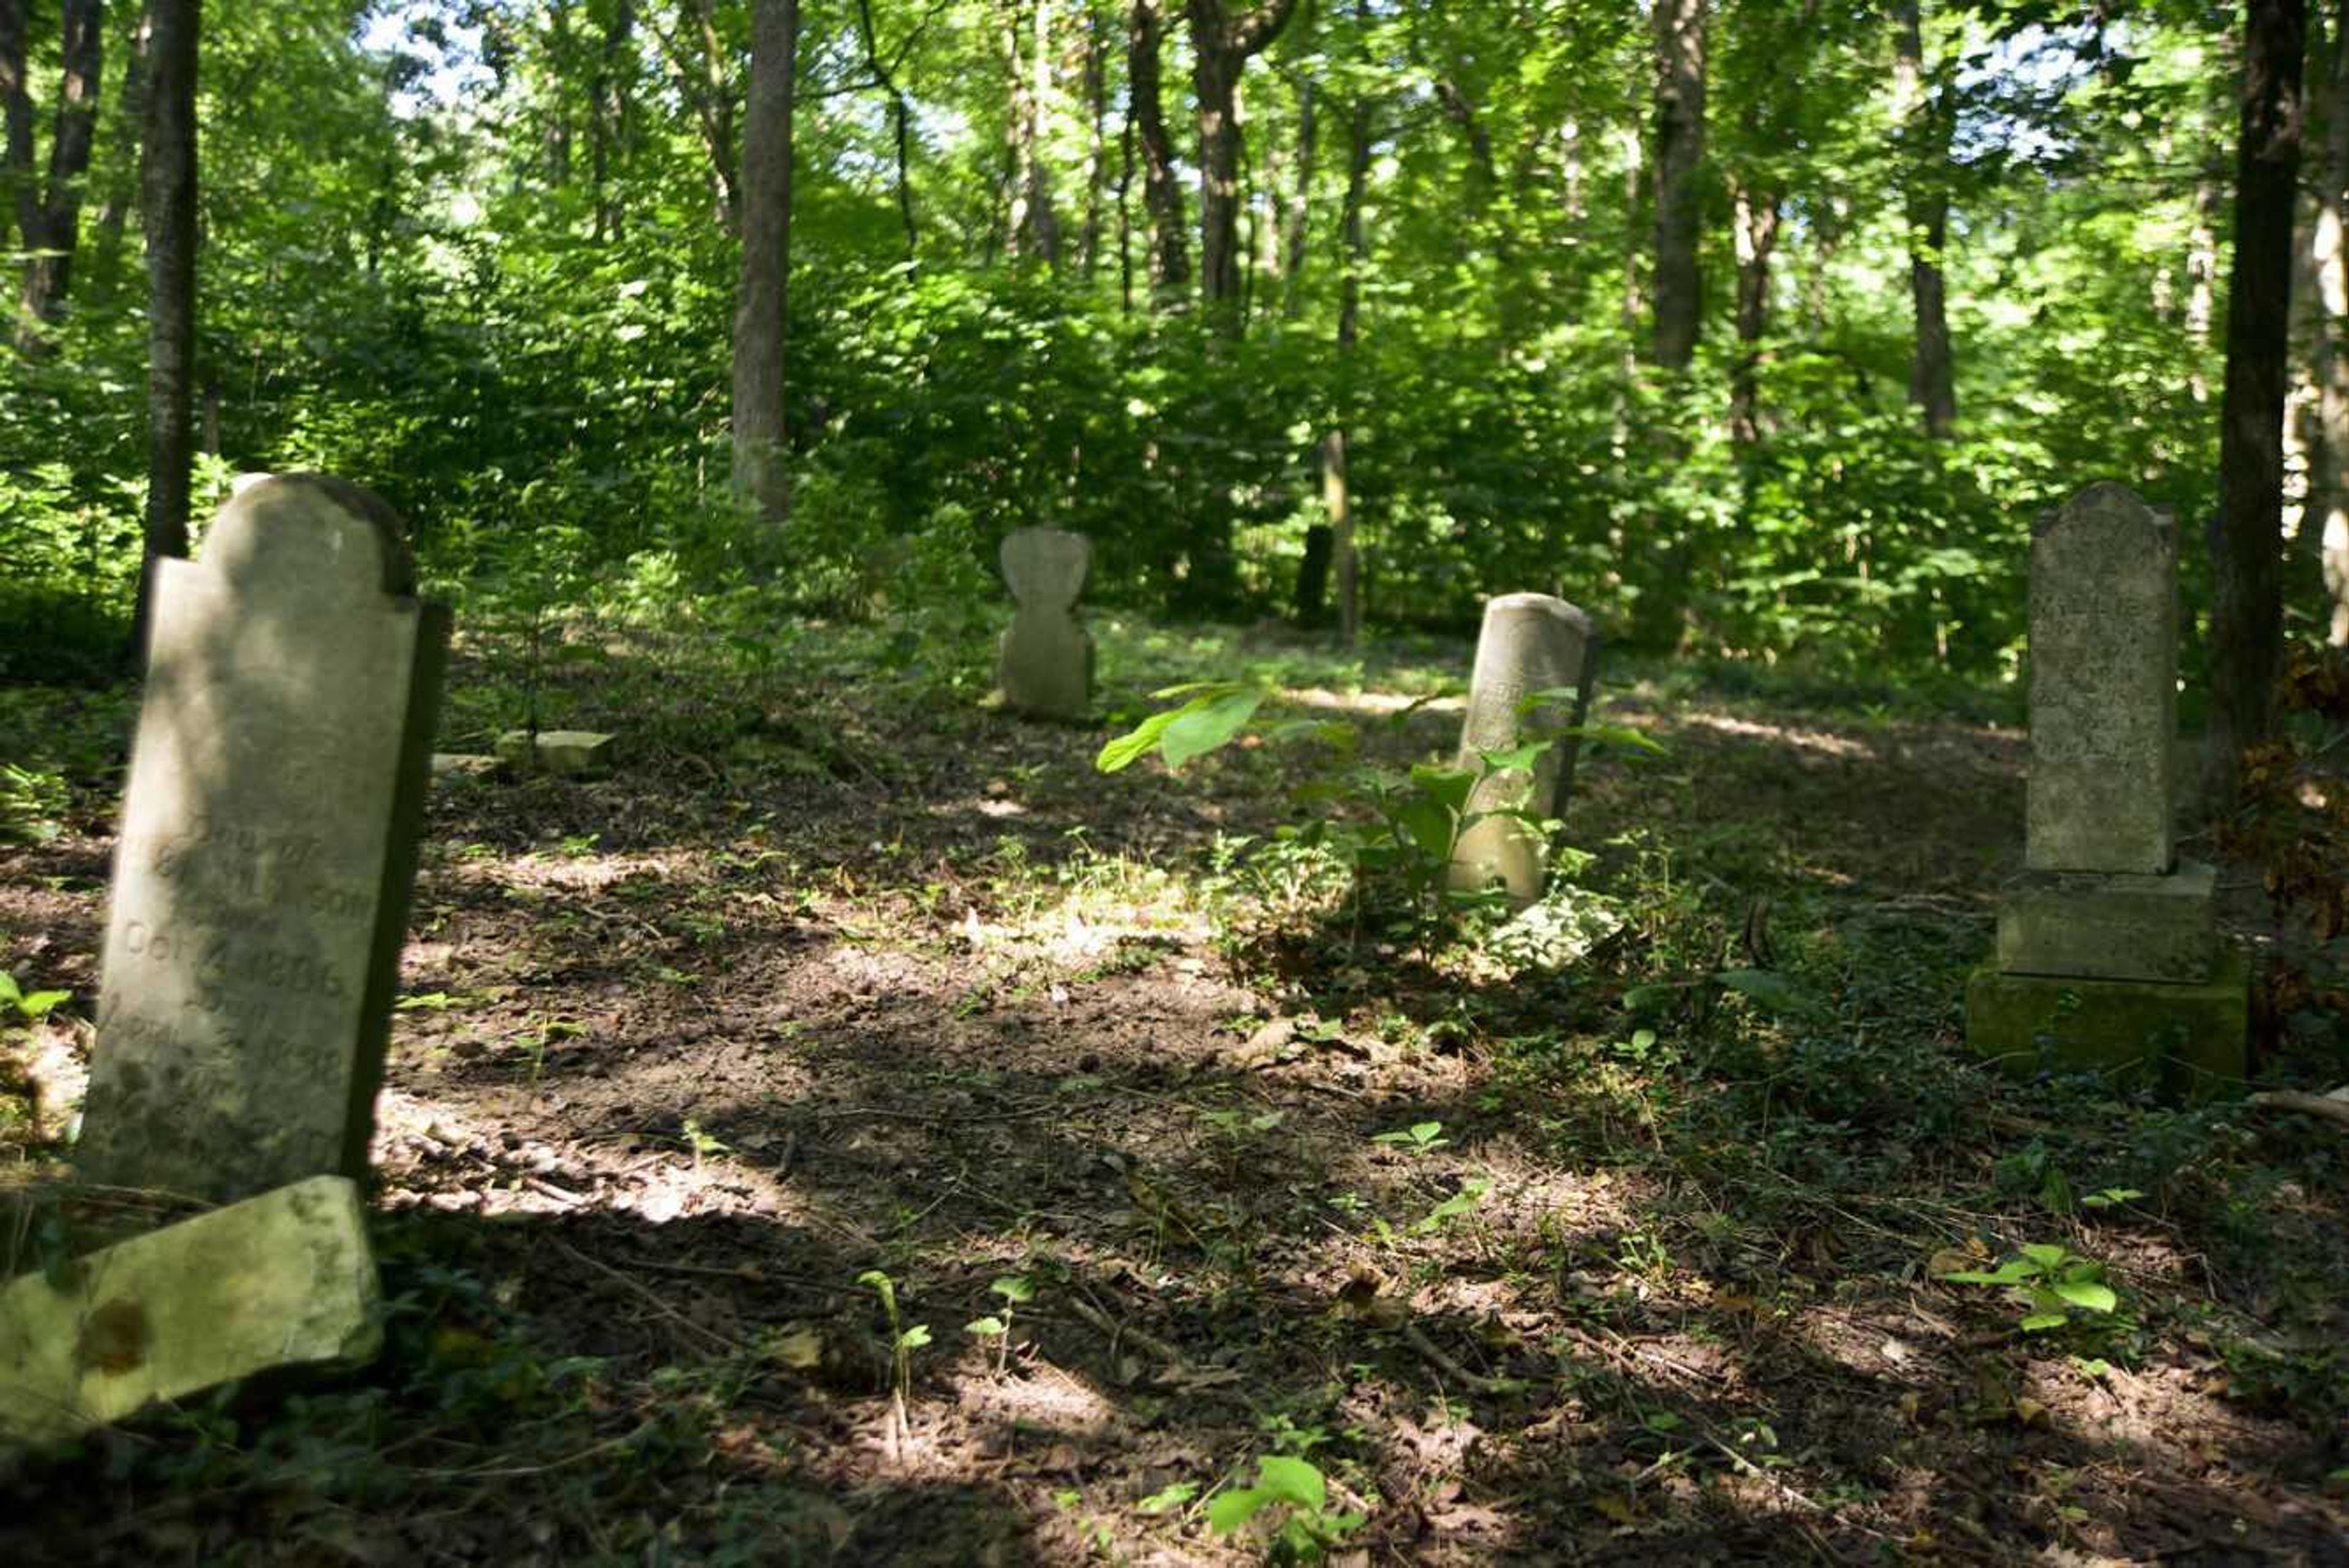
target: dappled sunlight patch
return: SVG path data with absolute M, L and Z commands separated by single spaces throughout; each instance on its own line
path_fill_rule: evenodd
M 1724 713 L 1683 709 L 1676 717 L 1676 723 L 1744 739 L 1760 740 L 1806 752 L 1847 759 L 1876 756 L 1876 748 L 1847 736 L 1791 725 L 1761 721 Z
M 1109 1435 L 1121 1420 L 1116 1405 L 1083 1378 L 1043 1361 L 1031 1361 L 998 1376 L 992 1369 L 978 1372 L 957 1371 L 947 1380 L 962 1410 L 1006 1432 L 1030 1431 L 1098 1439 Z

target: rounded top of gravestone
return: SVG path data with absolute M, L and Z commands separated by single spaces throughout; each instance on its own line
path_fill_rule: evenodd
M 2151 507 L 2128 487 L 2115 481 L 2098 481 L 2078 491 L 2058 508 L 2040 512 L 2034 520 L 2033 533 L 2035 541 L 2058 528 L 2086 521 L 2141 529 L 2148 542 L 2166 545 L 2175 530 L 2174 515 L 2167 510 Z
M 1487 622 L 1510 621 L 1538 617 L 1558 623 L 1585 636 L 1591 634 L 1594 623 L 1586 612 L 1557 596 L 1537 593 L 1516 593 L 1488 598 L 1485 612 Z
M 1082 589 L 1089 570 L 1092 547 L 1087 535 L 1058 529 L 1033 527 L 1012 531 L 1002 542 L 999 557 L 1005 580 L 1016 598 L 1023 602 L 1040 601 L 1071 605 Z
M 243 591 L 289 596 L 313 603 L 413 594 L 417 577 L 400 519 L 387 501 L 360 487 L 323 473 L 295 473 L 272 476 L 243 476 L 204 534 L 200 564 Z

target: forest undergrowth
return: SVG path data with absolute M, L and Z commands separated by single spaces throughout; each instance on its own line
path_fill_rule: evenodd
M 225 1395 L 0 1469 L 0 1555 L 12 1562 L 992 1563 L 1885 1561 L 2339 1562 L 2349 1527 L 2349 1147 L 2336 1127 L 2233 1101 L 2178 1106 L 2095 1078 L 1998 1078 L 1962 1053 L 1961 981 L 1989 954 L 1996 882 L 2020 857 L 2023 742 L 2010 690 L 1935 696 L 1763 668 L 1630 662 L 1602 672 L 1602 720 L 1657 744 L 1587 747 L 1566 819 L 1566 872 L 1536 923 L 1400 912 L 1279 835 L 1310 749 L 1256 743 L 1102 778 L 1093 754 L 1175 682 L 1245 676 L 1276 684 L 1283 714 L 1357 727 L 1366 759 L 1396 768 L 1449 755 L 1465 646 L 1431 637 L 1354 656 L 1304 636 L 1100 618 L 1105 717 L 1092 727 L 1025 723 L 983 703 L 982 634 L 583 614 L 553 607 L 462 636 L 438 744 L 473 752 L 514 724 L 614 728 L 627 750 L 606 778 L 449 776 L 431 799 L 374 1162 L 391 1338 L 378 1365 L 344 1381 Z M 0 699 L 20 760 L 0 780 L 0 1272 L 20 1272 L 148 1199 L 65 1185 L 70 1102 L 87 1051 L 130 694 L 19 689 Z M 2228 864 L 2230 919 L 2268 955 L 2261 1073 L 2320 1090 L 2344 1078 L 2344 940 L 2271 904 L 2256 861 Z

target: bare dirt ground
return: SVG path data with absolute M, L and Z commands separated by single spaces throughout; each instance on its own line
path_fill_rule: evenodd
M 567 717 L 634 730 L 636 753 L 608 778 L 451 780 L 433 796 L 374 1160 L 393 1336 L 382 1364 L 346 1382 L 167 1413 L 64 1454 L 0 1462 L 0 1558 L 16 1563 L 1231 1563 L 1263 1560 L 1263 1523 L 1214 1535 L 1203 1504 L 1272 1453 L 1306 1458 L 1328 1480 L 1320 1530 L 1333 1562 L 2348 1563 L 2349 1169 L 2337 1131 L 2227 1106 L 2176 1109 L 2086 1085 L 1995 1081 L 1961 1059 L 1960 982 L 1987 952 L 1996 879 L 2020 857 L 2022 741 L 2012 728 L 1724 691 L 1636 670 L 1612 683 L 1606 717 L 1666 743 L 1661 758 L 1604 747 L 1586 758 L 1568 824 L 1620 931 L 1554 972 L 1424 944 L 1340 903 L 1297 919 L 1268 880 L 1213 872 L 1216 836 L 1268 832 L 1295 759 L 1272 747 L 1103 779 L 1090 759 L 1109 729 L 1030 725 L 954 698 L 864 703 L 823 671 L 705 686 L 658 663 L 640 679 L 581 676 Z M 49 1117 L 13 1135 L 18 1215 L 56 1213 L 62 1108 L 94 1008 L 111 804 L 92 786 L 51 843 L 0 851 L 0 964 L 75 1000 L 15 1042 L 19 1072 L 50 1084 Z M 1935 1277 L 2051 1243 L 2103 1263 L 2120 1307 L 2032 1334 L 2002 1292 Z M 1375 716 L 1464 654 L 1437 647 L 1428 663 L 1291 678 L 1303 710 Z M 1458 721 L 1440 705 L 1371 726 L 1390 760 L 1442 753 Z M 1112 697 L 1159 684 L 1138 638 Z M 457 695 L 443 745 L 481 719 Z M 890 1336 L 920 1326 L 900 1372 Z

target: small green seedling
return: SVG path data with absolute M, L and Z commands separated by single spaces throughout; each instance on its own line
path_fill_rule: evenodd
M 1302 1563 L 1319 1562 L 1327 1550 L 1366 1522 L 1360 1512 L 1330 1512 L 1327 1484 L 1321 1470 L 1309 1460 L 1288 1455 L 1269 1455 L 1259 1458 L 1255 1486 L 1221 1492 L 1207 1504 L 1207 1522 L 1214 1534 L 1231 1534 L 1268 1507 L 1285 1510 L 1271 1542 L 1269 1556 L 1274 1563 Z
M 1492 1188 L 1493 1182 L 1489 1178 L 1472 1178 L 1464 1181 L 1458 1192 L 1436 1204 L 1428 1213 L 1411 1225 L 1410 1231 L 1413 1235 L 1425 1235 L 1441 1229 L 1453 1220 L 1472 1212 L 1480 1205 Z
M 1441 1136 L 1443 1123 L 1435 1120 L 1427 1120 L 1415 1123 L 1406 1129 L 1396 1130 L 1374 1135 L 1371 1140 L 1372 1143 L 1402 1147 L 1415 1154 L 1424 1154 L 1450 1145 L 1451 1140 Z
M 893 1369 L 893 1408 L 895 1433 L 901 1436 L 909 1430 L 907 1408 L 910 1388 L 910 1351 L 930 1344 L 930 1333 L 926 1324 L 902 1325 L 893 1280 L 883 1271 L 869 1270 L 858 1274 L 856 1283 L 871 1286 L 876 1291 L 890 1329 Z
M 70 998 L 71 992 L 63 990 L 22 991 L 14 975 L 0 970 L 0 1006 L 12 1010 L 28 1023 L 38 1023 L 52 1010 Z
M 965 1326 L 965 1331 L 975 1337 L 995 1341 L 998 1348 L 996 1371 L 999 1377 L 1007 1369 L 1010 1331 L 1016 1305 L 1033 1299 L 1033 1283 L 1025 1276 L 1004 1276 L 994 1279 L 989 1291 L 1005 1302 L 999 1312 L 976 1319 Z
M 2024 1243 L 2016 1256 L 1992 1271 L 1956 1271 L 1938 1276 L 1946 1282 L 2004 1287 L 2024 1310 L 2018 1326 L 2025 1332 L 2039 1332 L 2065 1326 L 2074 1309 L 2097 1317 L 2111 1315 L 2119 1305 L 2116 1292 L 2103 1282 L 2104 1265 L 2054 1243 Z

